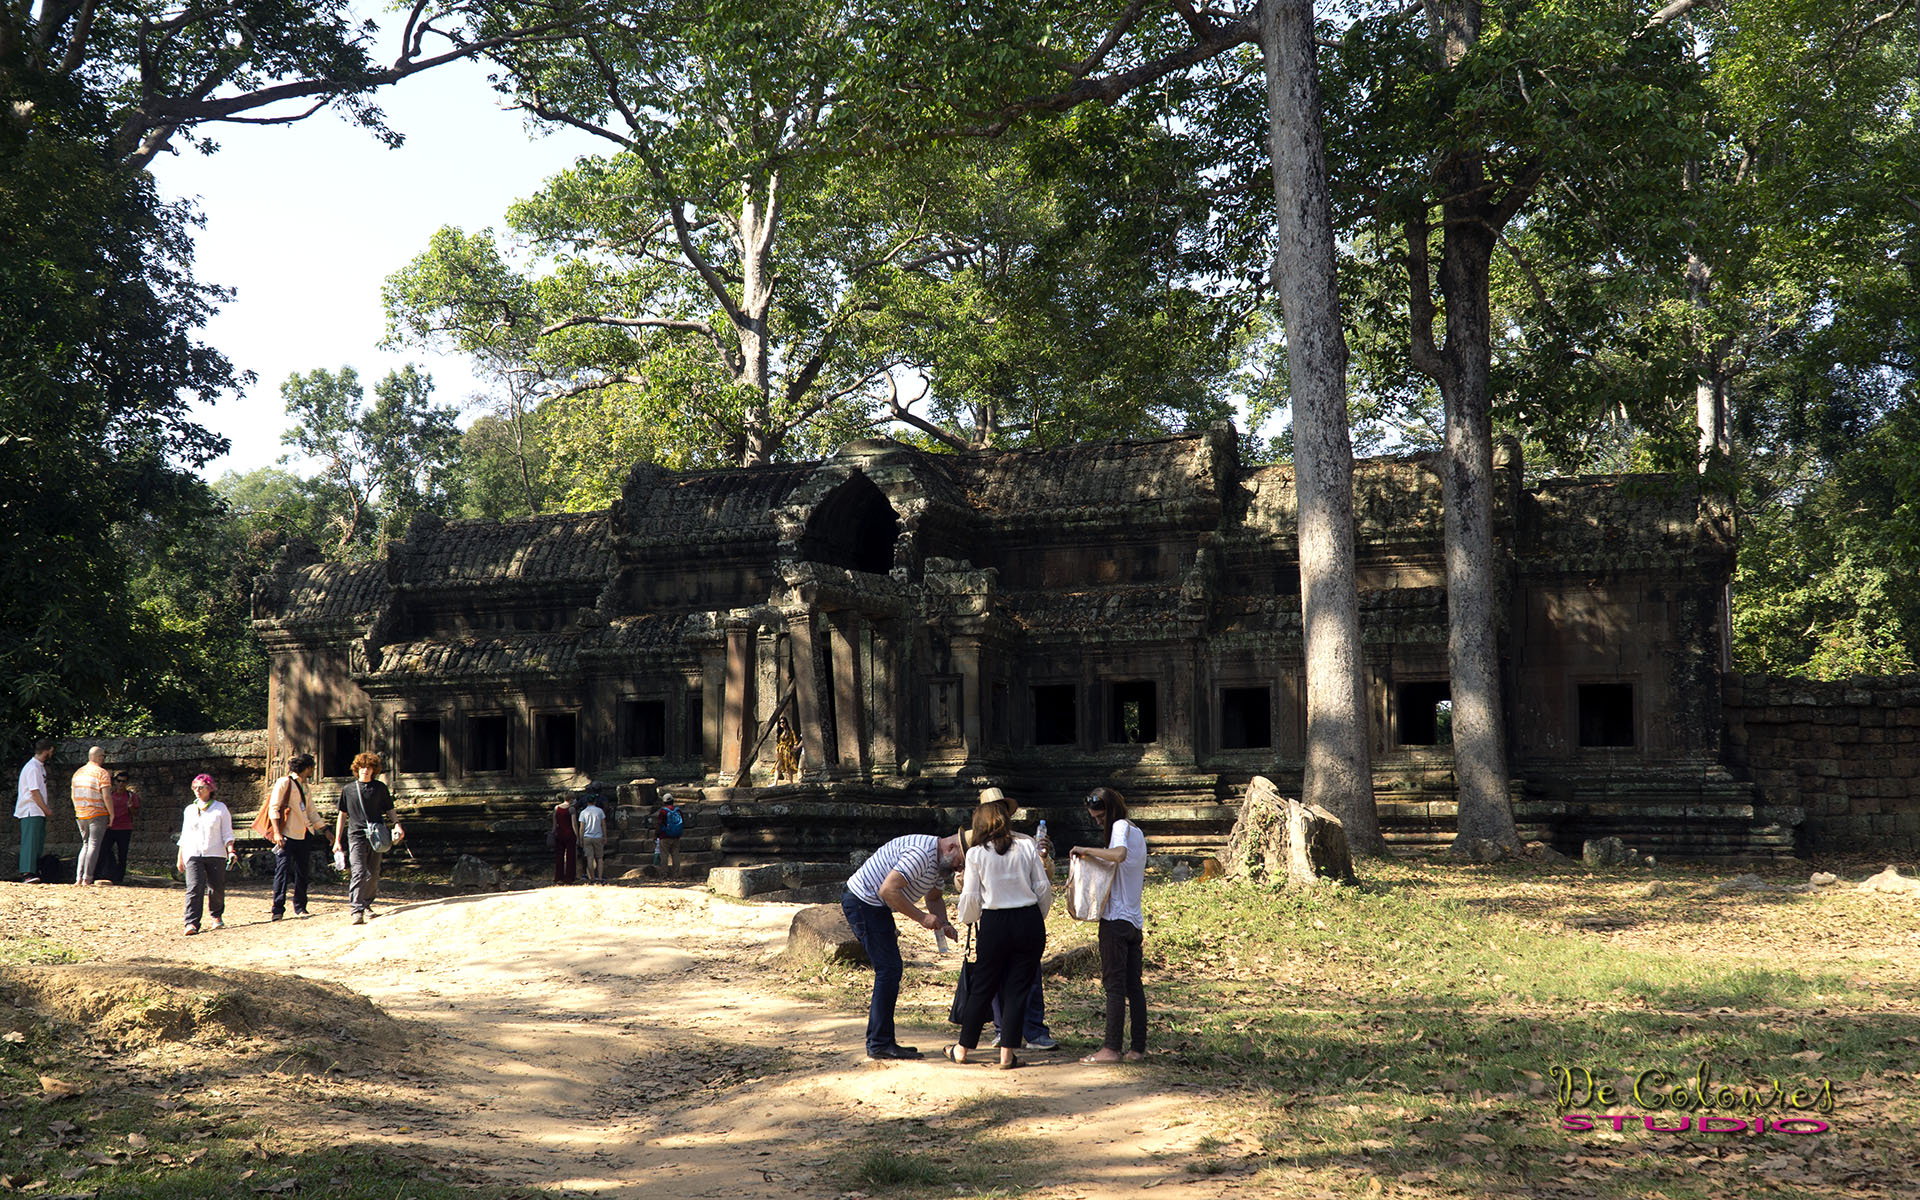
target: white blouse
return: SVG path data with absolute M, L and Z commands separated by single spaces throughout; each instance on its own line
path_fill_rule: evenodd
M 999 854 L 989 845 L 977 845 L 967 851 L 962 890 L 958 901 L 957 916 L 962 923 L 978 923 L 982 909 L 1010 909 L 1036 905 L 1044 911 L 1051 906 L 1052 884 L 1033 839 L 1016 837 L 1006 854 Z

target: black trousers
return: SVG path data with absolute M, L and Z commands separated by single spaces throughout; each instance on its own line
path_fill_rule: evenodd
M 293 908 L 296 914 L 304 914 L 308 907 L 310 868 L 309 852 L 312 839 L 304 837 L 299 839 L 284 839 L 274 848 L 275 864 L 271 913 L 277 919 L 285 914 L 289 890 L 292 894 Z
M 1129 921 L 1104 919 L 1099 922 L 1098 943 L 1102 965 L 1102 979 L 1105 996 L 1105 1030 L 1103 1048 L 1120 1052 L 1127 1012 L 1131 1008 L 1132 1024 L 1131 1050 L 1144 1053 L 1146 1046 L 1146 1011 L 1142 959 L 1143 930 Z
M 983 910 L 978 928 L 977 960 L 969 973 L 970 985 L 958 1042 L 969 1050 L 977 1048 L 996 996 L 1006 1012 L 1023 1013 L 1038 970 L 1045 943 L 1045 915 L 1036 904 L 1017 908 Z M 1024 1045 L 1022 1022 L 1010 1020 L 1002 1030 L 1002 1046 L 1016 1048 Z
M 110 827 L 106 834 L 105 861 L 101 869 L 100 875 L 116 884 L 123 884 L 129 863 L 132 829 L 117 830 Z

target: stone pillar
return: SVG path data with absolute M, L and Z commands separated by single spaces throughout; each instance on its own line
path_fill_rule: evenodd
M 900 704 L 897 657 L 900 641 L 891 630 L 878 624 L 869 624 L 867 628 L 870 651 L 870 670 L 868 678 L 871 766 L 875 774 L 896 774 L 899 766 L 899 739 L 898 716 Z
M 742 767 L 753 734 L 755 661 L 754 656 L 756 644 L 755 631 L 750 624 L 727 628 L 727 654 L 725 670 L 725 695 L 721 750 L 720 781 L 723 786 L 745 785 Z
M 703 774 L 710 764 L 717 764 L 721 758 L 724 723 L 726 666 L 724 656 L 708 653 L 703 659 L 700 683 L 701 705 L 700 745 L 695 749 Z
M 868 769 L 860 651 L 864 621 L 857 612 L 838 611 L 828 614 L 832 658 L 838 763 L 843 770 L 864 775 Z
M 977 762 L 982 756 L 984 747 L 981 716 L 982 712 L 981 649 L 978 637 L 957 637 L 952 644 L 952 664 L 961 677 L 960 709 L 965 756 L 967 763 Z
M 803 750 L 801 778 L 817 778 L 827 760 L 822 728 L 818 684 L 819 672 L 814 633 L 813 612 L 809 609 L 787 614 L 788 631 L 791 638 L 795 695 L 794 700 L 795 725 Z

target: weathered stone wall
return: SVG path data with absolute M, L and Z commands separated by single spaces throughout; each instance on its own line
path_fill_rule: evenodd
M 1862 677 L 1830 683 L 1782 677 L 1729 675 L 1724 686 L 1729 765 L 1748 771 L 1769 803 L 1800 806 L 1803 810 L 1809 850 L 1920 850 L 1920 676 Z
M 237 824 L 250 820 L 262 799 L 266 767 L 266 734 L 262 729 L 158 737 L 70 739 L 60 743 L 47 767 L 54 817 L 48 824 L 48 849 L 71 863 L 80 843 L 70 801 L 70 780 L 94 744 L 106 749 L 109 769 L 126 771 L 142 802 L 136 820 L 130 855 L 136 860 L 171 858 L 184 806 L 192 800 L 191 779 L 204 772 L 216 780 L 216 796 L 232 809 Z M 19 847 L 19 821 L 6 821 L 6 849 L 0 857 L 0 874 L 11 877 Z

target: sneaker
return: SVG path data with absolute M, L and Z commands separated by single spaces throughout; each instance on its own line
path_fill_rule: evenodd
M 270 913 L 270 921 L 274 922 L 278 922 L 284 919 L 284 913 Z
M 896 1044 L 875 1050 L 869 1050 L 866 1056 L 867 1061 L 909 1060 L 923 1058 L 921 1052 L 915 1048 Z
M 294 916 L 299 919 L 307 919 L 313 915 L 308 911 L 295 911 Z
M 355 913 L 352 918 L 352 924 L 357 925 L 362 925 L 366 923 L 366 913 Z
M 199 934 L 200 930 L 198 926 L 189 925 L 184 928 L 184 936 L 194 936 Z
M 1058 1050 L 1058 1042 L 1049 1035 L 1042 1035 L 1038 1037 L 1030 1037 L 1026 1039 L 1026 1046 L 1032 1049 L 1044 1051 Z
M 211 927 L 216 930 L 224 929 L 226 927 L 223 918 L 217 917 L 212 918 Z

